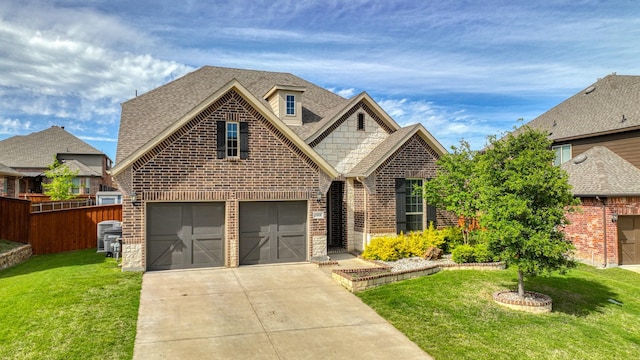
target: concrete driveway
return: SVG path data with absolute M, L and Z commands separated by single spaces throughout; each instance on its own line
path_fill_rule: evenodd
M 134 359 L 363 359 L 430 359 L 432 358 L 356 297 L 335 282 L 311 263 L 279 265 L 249 266 L 231 269 L 225 268 L 157 272 L 144 273 L 135 345 Z

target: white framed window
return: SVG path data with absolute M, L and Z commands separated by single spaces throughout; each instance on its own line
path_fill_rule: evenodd
M 238 158 L 238 126 L 239 126 L 238 122 L 226 122 L 226 154 L 227 158 Z
M 3 195 L 7 195 L 8 193 L 8 185 L 9 179 L 5 177 L 3 177 L 1 178 L 2 182 L 2 193 Z
M 566 144 L 568 145 L 564 145 L 552 146 L 552 149 L 555 153 L 554 166 L 558 166 L 572 158 L 572 153 L 571 144 Z
M 405 179 L 406 199 L 405 205 L 406 223 L 406 228 L 407 232 L 412 231 L 419 231 L 423 230 L 423 218 L 424 212 L 422 192 L 423 183 L 423 179 Z
M 72 194 L 80 194 L 81 183 L 81 179 L 77 177 L 74 177 L 72 180 Z
M 295 96 L 293 95 L 286 95 L 286 115 L 295 115 Z

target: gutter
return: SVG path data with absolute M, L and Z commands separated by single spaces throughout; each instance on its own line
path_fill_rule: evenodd
M 603 240 L 604 248 L 604 257 L 603 268 L 607 268 L 608 264 L 607 242 L 607 232 L 606 228 L 607 224 L 606 219 L 606 201 L 608 199 L 604 196 L 601 200 L 599 196 L 596 196 L 596 200 L 601 201 L 602 203 L 602 210 L 603 230 L 604 242 Z

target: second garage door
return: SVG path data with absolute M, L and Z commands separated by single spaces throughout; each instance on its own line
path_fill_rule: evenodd
M 240 203 L 240 214 L 239 219 L 240 225 L 239 248 L 241 265 L 306 261 L 307 247 L 306 233 L 307 203 L 303 201 L 283 201 L 281 202 L 246 202 Z
M 635 265 L 640 264 L 640 216 L 619 216 L 617 223 L 618 229 L 619 253 L 619 261 L 620 265 Z

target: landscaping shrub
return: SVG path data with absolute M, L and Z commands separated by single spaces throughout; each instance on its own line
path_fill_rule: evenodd
M 487 243 L 479 243 L 474 245 L 466 244 L 461 244 L 456 246 L 452 251 L 452 260 L 457 263 L 476 263 L 490 262 L 494 261 L 494 254 L 489 248 Z
M 446 253 L 450 253 L 454 247 L 460 244 L 463 244 L 464 242 L 462 230 L 460 227 L 448 227 L 440 230 L 439 231 L 444 241 L 444 245 L 440 248 Z
M 474 246 L 474 252 L 475 262 L 480 262 L 478 263 L 486 262 L 490 262 L 494 261 L 494 256 L 492 252 L 490 250 L 487 243 L 479 243 Z
M 460 244 L 455 247 L 452 251 L 452 260 L 457 263 L 471 263 L 476 262 L 475 255 L 475 251 L 474 246 L 467 244 Z
M 423 256 L 426 250 L 431 247 L 442 249 L 445 245 L 445 238 L 442 230 L 435 229 L 432 223 L 427 229 L 421 232 L 411 232 L 407 234 L 393 235 L 373 238 L 362 254 L 362 257 L 367 259 L 387 261 L 394 261 L 399 259 L 417 256 L 419 257 Z

